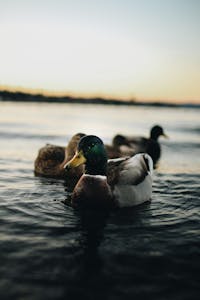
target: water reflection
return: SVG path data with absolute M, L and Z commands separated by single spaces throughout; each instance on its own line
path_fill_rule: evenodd
M 77 225 L 81 233 L 78 239 L 80 250 L 76 263 L 78 266 L 76 273 L 70 285 L 66 290 L 67 296 L 73 299 L 79 299 L 83 297 L 87 299 L 98 299 L 98 289 L 102 298 L 103 289 L 105 289 L 104 282 L 105 284 L 105 278 L 103 272 L 104 266 L 104 262 L 99 251 L 100 246 L 104 238 L 104 229 L 110 214 L 107 210 L 107 212 L 90 210 L 76 210 L 75 214 L 78 220 Z

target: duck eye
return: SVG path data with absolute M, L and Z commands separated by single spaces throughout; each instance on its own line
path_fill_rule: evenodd
M 88 145 L 88 150 L 89 150 L 95 146 L 95 144 L 93 142 L 89 147 Z

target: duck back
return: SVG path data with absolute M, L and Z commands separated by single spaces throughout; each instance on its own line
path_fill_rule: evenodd
M 150 200 L 152 191 L 152 183 L 153 163 L 151 157 L 147 154 L 138 154 L 123 162 L 122 163 L 121 171 L 119 173 L 117 177 L 119 181 L 114 185 L 113 194 L 117 203 L 119 207 L 125 207 L 138 205 Z

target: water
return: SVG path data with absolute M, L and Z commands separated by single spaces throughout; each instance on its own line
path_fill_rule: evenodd
M 191 109 L 102 106 L 90 105 L 6 103 L 0 102 L 0 188 L 1 192 L 0 197 L 0 299 L 32 299 L 36 300 L 53 299 L 162 299 L 199 299 L 200 244 L 199 209 L 200 181 L 200 125 L 199 110 Z M 156 123 L 161 124 L 171 139 L 162 141 L 162 156 L 159 167 L 155 172 L 152 202 L 135 208 L 116 211 L 108 215 L 96 212 L 86 212 L 82 214 L 63 204 L 67 194 L 63 181 L 59 180 L 34 177 L 33 170 L 33 162 L 37 154 L 38 149 L 46 143 L 65 145 L 71 136 L 77 132 L 99 135 L 108 144 L 115 133 L 147 135 L 150 127 Z

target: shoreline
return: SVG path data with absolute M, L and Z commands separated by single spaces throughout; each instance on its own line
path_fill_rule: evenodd
M 160 102 L 154 101 L 148 102 L 132 100 L 109 99 L 99 97 L 91 98 L 78 97 L 64 96 L 48 96 L 40 94 L 33 94 L 22 92 L 14 92 L 3 90 L 5 91 L 0 91 L 0 102 L 8 102 L 6 101 L 14 102 L 20 102 L 51 103 L 55 103 L 78 104 L 82 104 L 107 105 L 130 106 L 135 106 L 158 107 L 162 107 L 185 108 L 200 108 L 200 104 L 188 103 L 180 103 Z

